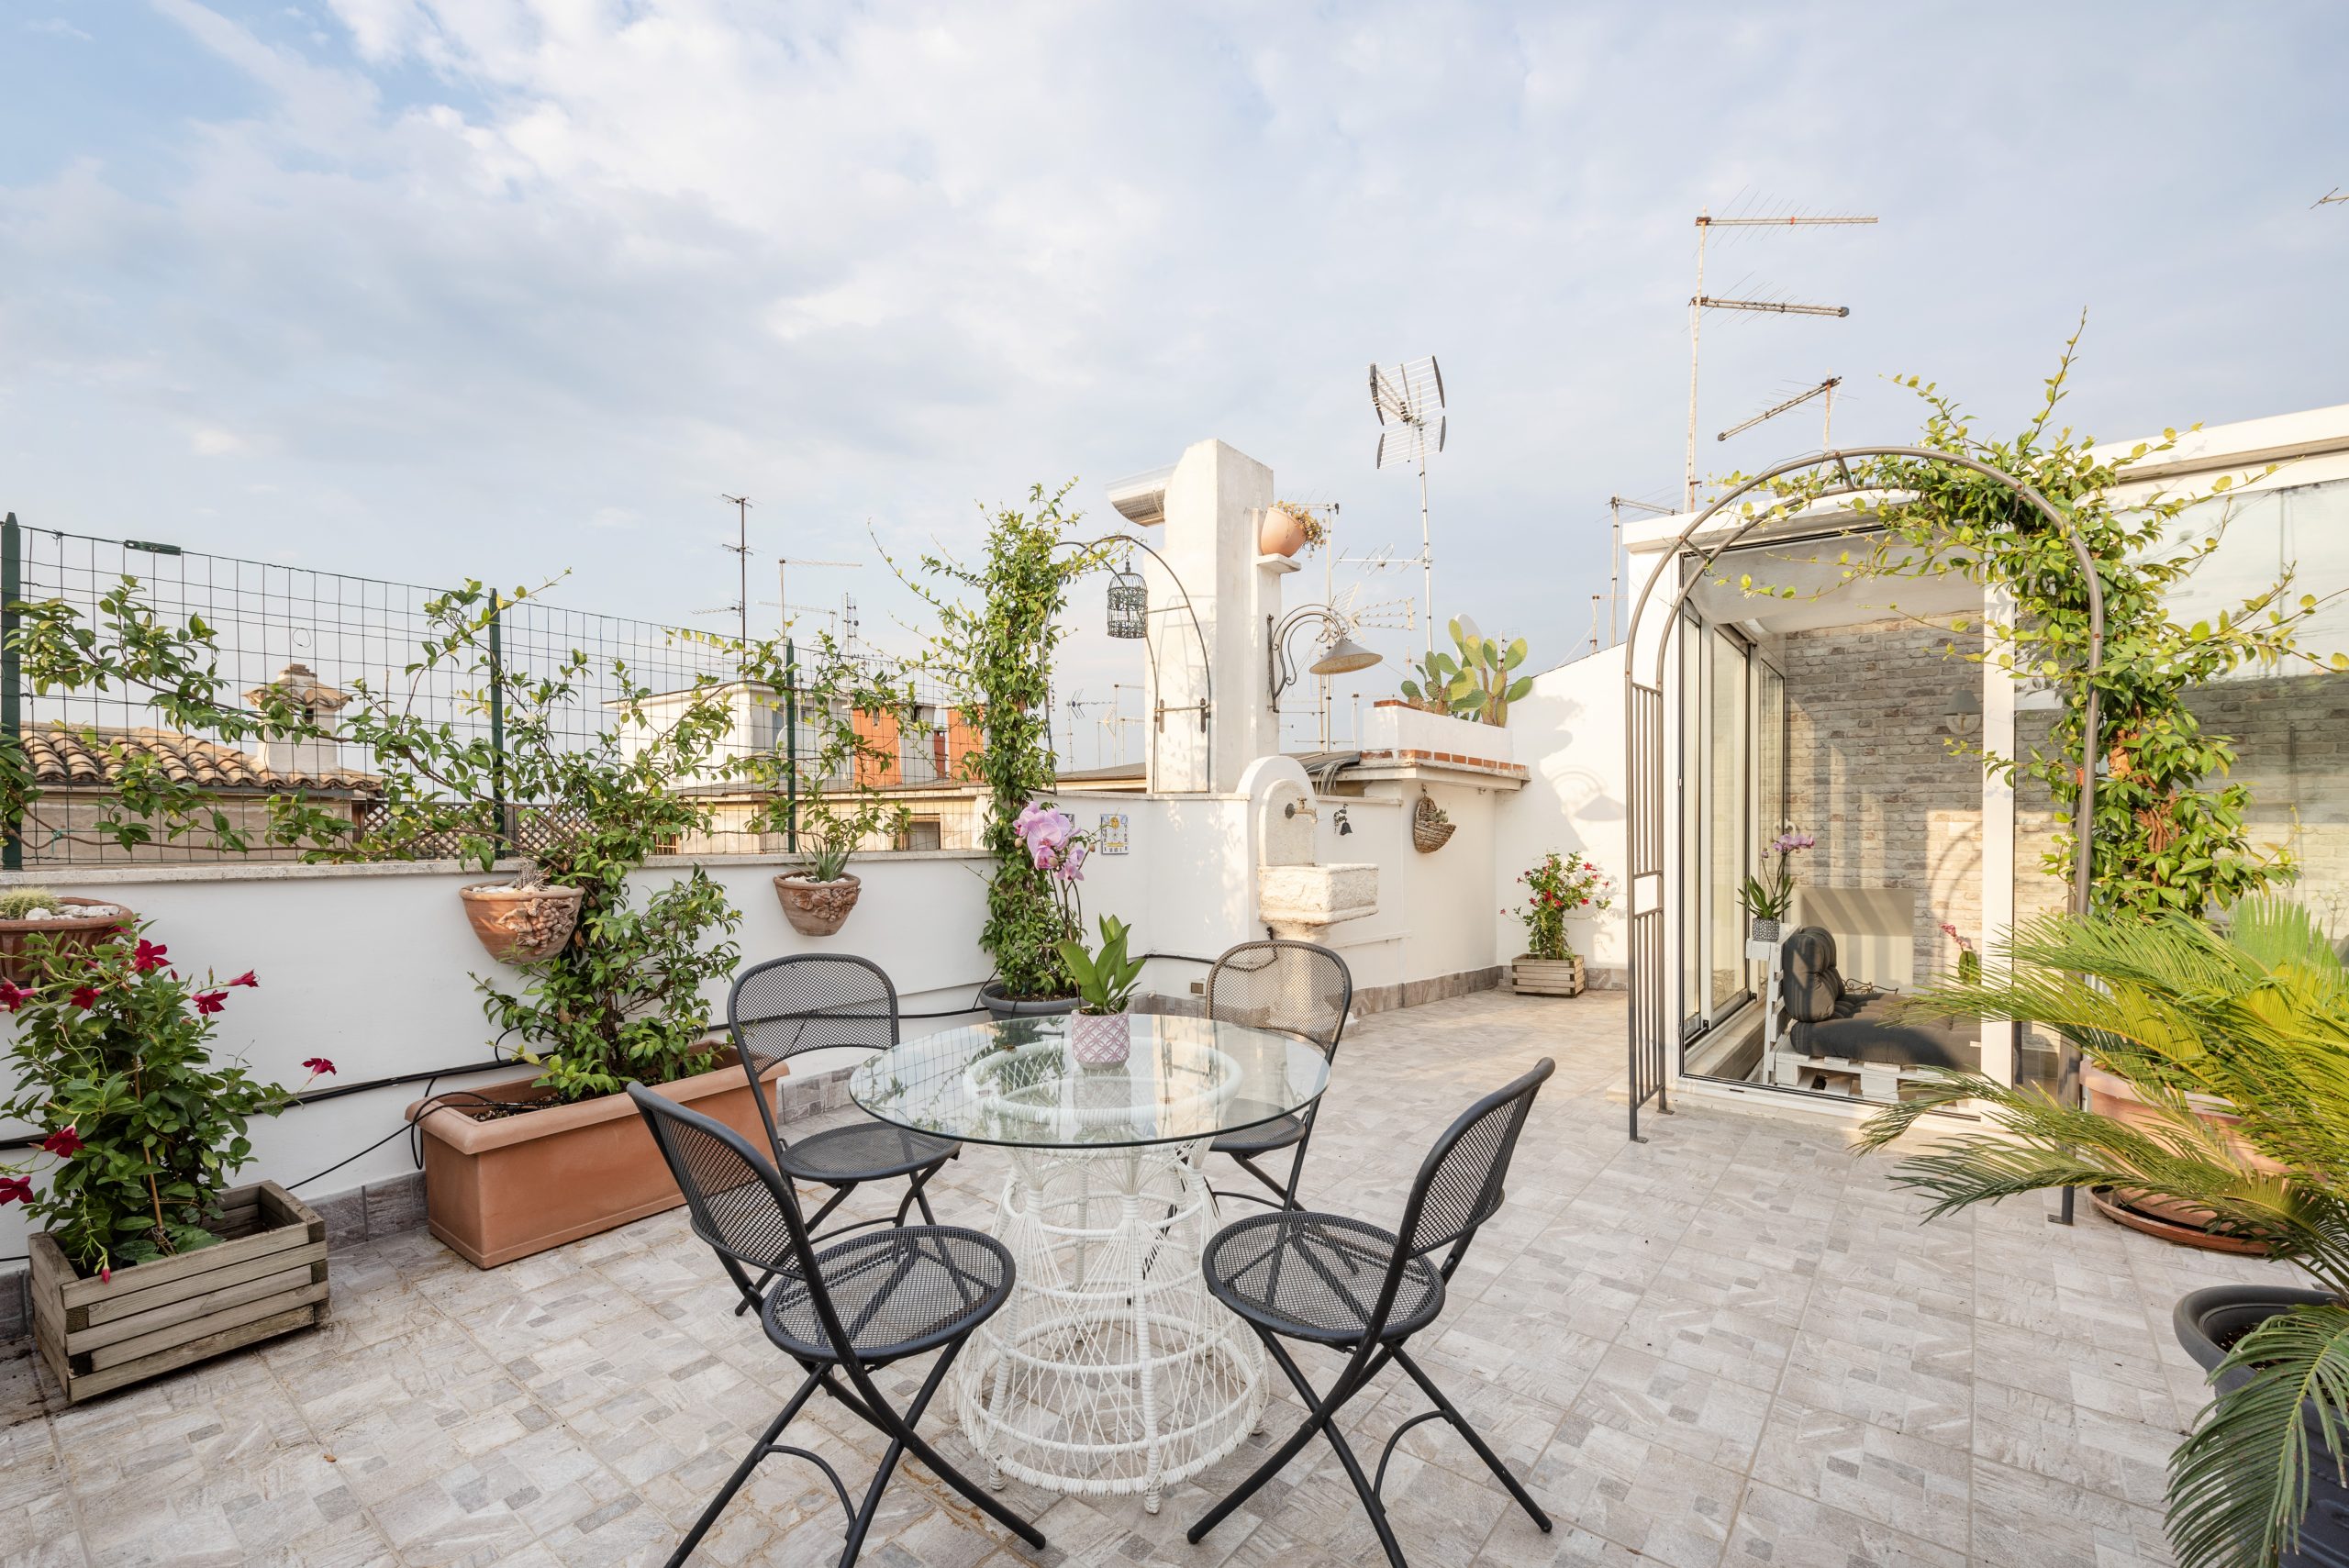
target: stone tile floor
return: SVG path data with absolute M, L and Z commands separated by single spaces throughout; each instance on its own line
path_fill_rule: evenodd
M 2167 1562 L 2160 1516 L 2164 1461 L 2202 1392 L 2166 1329 L 2171 1301 L 2195 1284 L 2283 1271 L 2170 1249 L 2092 1217 L 2065 1231 L 2034 1202 L 1918 1227 L 1917 1204 L 1886 1184 L 1887 1161 L 1853 1158 L 1835 1122 L 1691 1102 L 1636 1146 L 1623 1140 L 1620 997 L 1558 1002 L 1487 993 L 1364 1020 L 1349 1033 L 1308 1173 L 1313 1202 L 1390 1222 L 1425 1145 L 1467 1101 L 1547 1053 L 1561 1062 L 1521 1147 L 1507 1206 L 1480 1239 L 1421 1357 L 1557 1520 L 1542 1535 L 1440 1421 L 1406 1437 L 1386 1482 L 1397 1533 L 1420 1568 L 1955 1565 L 2120 1568 Z M 584 1565 L 659 1562 L 791 1385 L 707 1255 L 674 1214 L 484 1274 L 416 1231 L 336 1254 L 330 1326 L 82 1409 L 45 1413 L 32 1362 L 5 1369 L 14 1424 L 0 1429 L 0 1564 Z M 1139 1505 L 1008 1492 L 1053 1543 L 1033 1559 L 915 1465 L 901 1470 L 862 1561 L 880 1568 L 1013 1568 L 1019 1563 L 1319 1568 L 1378 1561 L 1376 1544 L 1333 1456 L 1319 1443 L 1200 1547 L 1184 1544 L 1182 1529 L 1254 1462 L 1247 1448 L 1148 1517 Z M 840 1549 L 839 1510 L 810 1469 L 778 1459 L 762 1467 L 696 1562 L 829 1565 Z M 974 1149 L 940 1186 L 941 1218 L 985 1222 L 1002 1157 Z M 1422 1403 L 1393 1373 L 1344 1418 L 1364 1457 Z M 819 1400 L 801 1420 L 855 1482 L 877 1455 L 868 1430 Z M 926 1426 L 957 1462 L 970 1458 L 942 1407 Z M 1297 1407 L 1277 1405 L 1259 1446 L 1291 1430 Z

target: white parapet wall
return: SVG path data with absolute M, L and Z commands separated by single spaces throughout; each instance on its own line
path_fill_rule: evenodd
M 317 1089 L 488 1062 L 494 1039 L 473 975 L 495 976 L 510 986 L 519 976 L 489 959 L 471 932 L 457 890 L 484 874 L 446 862 L 334 867 L 282 864 L 143 868 L 40 877 L 42 886 L 119 901 L 155 924 L 150 934 L 184 973 L 257 973 L 259 989 L 233 991 L 216 1038 L 220 1052 L 245 1059 L 260 1076 L 294 1086 L 305 1081 L 304 1059 L 324 1056 L 338 1069 Z M 967 1010 L 988 967 L 977 946 L 991 862 L 980 854 L 945 851 L 865 855 L 851 867 L 864 882 L 860 905 L 837 937 L 802 938 L 785 922 L 771 880 L 784 866 L 768 857 L 712 857 L 700 862 L 744 916 L 735 937 L 745 965 L 789 952 L 841 951 L 871 958 L 891 974 L 908 1014 Z M 322 1198 L 413 1173 L 406 1138 L 397 1137 L 327 1175 L 319 1173 L 402 1129 L 404 1108 L 427 1090 L 419 1081 L 298 1106 L 250 1129 L 257 1156 L 244 1176 L 306 1184 L 301 1195 Z M 639 902 L 694 862 L 664 857 L 633 876 Z M 23 1209 L 0 1209 L 0 1256 L 25 1252 Z M 529 1073 L 526 1068 L 454 1074 L 437 1086 L 465 1086 Z M 952 1026 L 952 1018 L 910 1018 L 908 1035 Z M 724 988 L 715 987 L 707 1000 L 722 1029 Z M 810 1072 L 841 1064 L 807 1061 Z
M 1568 920 L 1568 940 L 1590 963 L 1595 984 L 1620 984 L 1627 962 L 1622 897 L 1626 868 L 1626 749 L 1623 711 L 1624 650 L 1618 645 L 1536 675 L 1531 694 L 1510 706 L 1509 722 L 1516 759 L 1529 770 L 1525 789 L 1499 801 L 1495 817 L 1495 906 L 1497 911 L 1521 904 L 1524 889 L 1515 879 L 1551 851 L 1586 855 L 1616 881 L 1617 906 L 1606 914 Z M 1506 914 L 1495 915 L 1496 940 L 1504 962 L 1524 950 L 1522 926 Z

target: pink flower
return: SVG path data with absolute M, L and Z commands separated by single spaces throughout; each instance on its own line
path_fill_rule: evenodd
M 9 982 L 0 981 L 0 1006 L 12 1013 L 20 1009 L 32 996 L 32 993 Z
M 18 1175 L 0 1176 L 0 1206 L 17 1202 L 30 1203 L 33 1195 L 29 1178 Z
M 321 1057 L 313 1057 L 304 1061 L 301 1064 L 310 1072 L 313 1076 L 336 1074 L 336 1068 L 330 1060 Z
M 257 988 L 258 983 L 254 972 L 249 970 L 242 974 L 232 979 L 226 983 L 228 986 L 240 986 Z
M 225 1006 L 226 991 L 216 991 L 197 993 L 195 999 L 199 1017 L 219 1013 Z
M 61 1158 L 70 1159 L 83 1148 L 84 1144 L 74 1126 L 70 1125 L 53 1131 L 39 1145 L 43 1150 Z
M 138 941 L 132 959 L 134 970 L 141 974 L 166 966 L 167 948 L 142 938 Z
M 110 1283 L 111 1275 L 110 1264 L 102 1264 L 98 1274 L 102 1283 Z
M 76 988 L 71 995 L 70 999 L 72 1006 L 86 1010 L 94 1007 L 98 996 L 98 990 L 95 985 L 85 984 Z

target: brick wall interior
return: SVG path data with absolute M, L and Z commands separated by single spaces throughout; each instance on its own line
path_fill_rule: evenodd
M 1819 845 L 1797 869 L 1800 881 L 1819 887 L 1915 889 L 1914 973 L 1920 981 L 1954 964 L 1954 950 L 1937 928 L 1946 921 L 1977 940 L 1981 934 L 1981 767 L 1978 756 L 1951 753 L 1943 733 L 1953 695 L 1979 685 L 1982 668 L 1953 652 L 1953 646 L 1978 646 L 1978 633 L 1954 634 L 1945 626 L 1895 619 L 1787 634 L 1776 651 L 1787 688 L 1788 819 L 1819 834 Z

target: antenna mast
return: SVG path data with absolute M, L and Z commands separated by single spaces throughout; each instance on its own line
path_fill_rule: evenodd
M 1433 652 L 1431 538 L 1429 524 L 1427 460 L 1431 451 L 1442 451 L 1447 431 L 1444 389 L 1436 359 L 1431 356 L 1384 369 L 1375 363 L 1369 367 L 1369 387 L 1374 411 L 1382 426 L 1376 455 L 1378 469 L 1415 462 L 1419 483 L 1422 537 L 1423 611 L 1427 618 L 1428 651 Z
M 1702 210 L 1695 220 L 1698 234 L 1696 289 L 1690 300 L 1690 369 L 1683 508 L 1693 513 L 1697 505 L 1697 450 L 1699 340 L 1702 314 L 1706 309 L 1731 309 L 1776 314 L 1848 317 L 1850 307 L 1709 297 L 1704 291 L 1704 266 L 1708 236 L 1714 228 L 1780 228 L 1876 225 L 1878 219 L 1873 216 L 1760 217 L 1713 217 Z
M 738 635 L 740 647 L 748 651 L 748 617 L 747 564 L 749 550 L 747 540 L 747 510 L 751 504 L 747 496 L 721 494 L 721 498 L 738 508 L 738 539 L 733 544 L 721 544 L 721 548 L 738 554 L 738 597 L 733 607 L 738 616 Z
M 1609 595 L 1609 646 L 1613 646 L 1620 639 L 1618 628 L 1621 583 L 1622 528 L 1620 512 L 1623 507 L 1659 516 L 1670 516 L 1672 510 L 1668 507 L 1616 495 L 1609 497 L 1610 519 L 1610 584 Z

